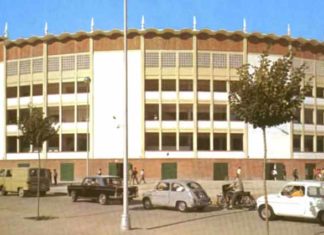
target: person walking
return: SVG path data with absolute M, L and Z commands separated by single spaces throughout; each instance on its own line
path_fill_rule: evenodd
M 272 173 L 271 171 L 273 180 L 275 180 L 276 182 L 277 178 L 277 173 L 278 175 L 276 168 L 273 168 Z
M 136 184 L 140 183 L 138 181 L 138 177 L 137 176 L 138 172 L 136 168 L 135 166 L 132 172 L 132 181 L 133 185 L 134 185 L 136 181 Z
M 54 185 L 57 185 L 57 177 L 58 175 L 56 169 L 53 169 L 53 175 Z
M 294 167 L 293 174 L 294 181 L 298 180 L 299 176 L 298 178 L 298 170 L 295 168 Z
M 241 166 L 239 166 L 236 171 L 236 176 L 240 178 L 241 176 Z
M 143 180 L 144 185 L 146 183 L 145 178 L 145 174 L 144 169 L 141 169 L 140 174 L 140 178 L 139 185 Z

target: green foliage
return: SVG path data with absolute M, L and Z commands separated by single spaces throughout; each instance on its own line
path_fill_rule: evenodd
M 40 149 L 42 148 L 42 144 L 56 134 L 59 128 L 55 128 L 55 123 L 51 117 L 43 117 L 43 113 L 42 113 L 41 109 L 35 108 L 31 106 L 29 108 L 29 115 L 21 118 L 21 120 L 19 120 L 19 129 L 21 130 L 22 134 L 21 138 L 28 143 L 32 145 L 36 148 Z
M 254 128 L 258 127 L 263 128 L 274 126 L 291 121 L 294 118 L 297 111 L 304 99 L 306 93 L 310 91 L 310 87 L 308 84 L 302 85 L 305 78 L 305 64 L 298 67 L 293 67 L 293 55 L 284 56 L 275 61 L 270 61 L 267 54 L 265 52 L 261 57 L 259 66 L 244 65 L 238 69 L 239 81 L 234 86 L 229 96 L 231 109 L 236 115 L 246 122 L 252 124 Z

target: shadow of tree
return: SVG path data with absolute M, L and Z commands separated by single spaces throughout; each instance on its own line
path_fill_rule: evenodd
M 50 216 L 42 216 L 36 217 L 38 216 L 35 216 L 31 217 L 23 217 L 26 219 L 40 221 L 45 221 L 54 219 L 58 219 L 60 217 Z

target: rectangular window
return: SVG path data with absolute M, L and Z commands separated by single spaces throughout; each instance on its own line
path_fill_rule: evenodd
M 77 106 L 77 122 L 87 122 L 88 120 L 88 115 L 89 111 L 88 110 L 89 106 L 85 105 L 81 105 Z
M 230 90 L 231 92 L 235 92 L 235 91 L 237 88 L 238 81 L 230 81 Z
M 43 94 L 43 85 L 41 84 L 34 84 L 33 87 L 33 96 L 42 96 Z
M 20 93 L 20 97 L 26 97 L 30 96 L 30 86 L 28 85 L 24 85 L 26 86 L 21 86 L 19 87 Z
M 47 116 L 51 118 L 52 121 L 56 123 L 59 122 L 59 107 L 48 107 L 47 112 Z
M 316 94 L 317 98 L 324 98 L 324 88 L 322 87 L 317 87 L 316 90 Z
M 62 71 L 70 71 L 75 69 L 75 56 L 66 56 L 62 57 Z
M 180 104 L 179 107 L 179 120 L 184 121 L 192 121 L 193 119 L 193 104 Z
M 155 67 L 159 67 L 159 53 L 153 52 L 149 52 L 145 54 L 145 66 L 147 67 L 151 67 L 151 68 Z
M 217 151 L 226 151 L 227 147 L 227 140 L 226 133 L 214 133 L 214 140 L 213 138 L 214 150 Z
M 193 149 L 193 133 L 180 133 L 179 136 L 179 150 L 182 151 L 192 151 Z
M 208 80 L 198 80 L 197 85 L 197 91 L 210 91 L 210 81 Z
M 200 67 L 209 68 L 210 66 L 210 54 L 208 53 L 198 53 L 198 59 L 197 57 L 198 63 L 198 67 Z
M 176 67 L 176 55 L 175 53 L 165 52 L 161 54 L 162 67 Z
M 43 72 L 43 59 L 41 58 L 39 59 L 33 59 L 32 62 L 32 69 L 33 73 L 39 73 Z
M 176 80 L 164 80 L 166 79 L 162 80 L 162 91 L 176 91 Z
M 48 151 L 51 152 L 58 152 L 59 150 L 59 135 L 55 134 L 57 135 L 52 136 L 47 142 L 48 146 Z
M 18 73 L 18 63 L 17 61 L 13 61 L 11 62 L 7 62 L 7 68 L 6 70 L 7 76 L 11 76 L 19 74 Z
M 8 139 L 6 140 L 7 142 L 7 153 L 17 153 L 17 137 L 13 136 L 9 136 L 5 139 Z
M 179 80 L 179 91 L 193 91 L 193 80 L 181 80 L 183 79 Z
M 30 152 L 30 147 L 31 147 L 29 142 L 25 139 L 24 138 L 20 138 L 19 141 L 19 152 L 21 153 L 25 153 Z
M 227 119 L 227 107 L 224 103 L 224 105 L 218 104 L 220 105 L 214 105 L 214 120 L 217 121 L 226 121 Z
M 231 151 L 242 151 L 243 149 L 243 134 L 231 134 Z
M 162 133 L 162 150 L 166 151 L 167 150 L 172 150 L 170 151 L 176 150 L 176 133 Z
M 59 94 L 59 83 L 50 83 L 48 84 L 47 85 L 47 94 Z
M 227 59 L 226 54 L 213 54 L 213 67 L 216 68 L 226 68 L 227 66 Z
M 307 135 L 305 135 L 304 138 L 304 151 L 307 152 L 313 152 L 313 136 Z
M 158 151 L 159 149 L 159 133 L 145 133 L 145 150 L 148 151 Z
M 7 123 L 8 125 L 13 124 L 17 124 L 17 110 L 15 109 L 13 110 L 7 110 Z
M 26 109 L 20 109 L 19 112 L 19 119 L 21 120 L 25 120 L 29 118 L 30 114 L 30 112 L 28 108 Z
M 293 151 L 296 152 L 300 152 L 301 150 L 301 135 L 293 135 Z
M 324 152 L 324 136 L 317 136 L 317 152 Z
M 157 104 L 145 104 L 145 120 L 158 120 L 159 118 L 159 105 Z
M 74 151 L 74 134 L 62 134 L 62 151 L 65 152 L 70 152 Z
M 317 124 L 319 125 L 323 125 L 324 123 L 324 110 L 319 110 L 319 109 L 315 112 L 317 112 Z
M 304 95 L 307 97 L 313 97 L 313 87 L 310 87 L 310 91 L 309 91 Z
M 78 70 L 85 69 L 89 69 L 90 67 L 90 56 L 88 55 L 77 55 L 77 68 Z
M 145 91 L 159 91 L 159 81 L 157 80 L 145 80 Z
M 7 98 L 17 98 L 17 87 L 7 87 L 6 90 L 6 94 Z
M 313 109 L 305 108 L 304 111 L 305 124 L 313 124 Z
M 176 120 L 176 105 L 174 104 L 162 104 L 162 120 Z
M 188 52 L 179 52 L 179 67 L 192 67 L 193 65 L 193 54 Z
M 30 74 L 31 72 L 31 61 L 29 60 L 21 60 L 19 64 L 19 69 L 20 69 L 19 73 L 22 75 L 23 74 Z
M 77 134 L 77 151 L 87 151 L 87 134 Z
M 60 63 L 59 57 L 49 57 L 48 60 L 48 72 L 59 71 Z
M 77 93 L 88 93 L 89 91 L 89 87 L 90 83 L 88 82 L 78 81 L 77 84 Z
M 62 122 L 74 122 L 75 118 L 74 117 L 74 106 L 63 106 L 62 109 Z
M 301 113 L 300 115 L 301 111 L 300 109 L 297 109 L 294 116 L 293 122 L 296 123 L 301 123 Z
M 226 81 L 218 81 L 214 80 L 213 83 L 213 88 L 214 92 L 227 92 L 226 85 Z
M 233 121 L 241 121 L 243 120 L 238 117 L 240 116 L 238 116 L 233 112 L 235 111 L 231 111 L 230 116 L 230 120 Z
M 208 133 L 198 133 L 197 138 L 197 147 L 198 151 L 209 151 L 210 149 L 210 134 Z
M 65 82 L 67 83 L 62 83 L 62 94 L 73 94 L 74 92 L 74 82 Z
M 240 68 L 238 67 L 242 66 L 243 62 L 243 55 L 237 54 L 231 54 L 229 57 L 229 62 L 230 68 Z
M 198 108 L 197 111 L 198 109 L 197 116 L 198 120 L 210 120 L 210 105 L 208 104 L 198 104 Z

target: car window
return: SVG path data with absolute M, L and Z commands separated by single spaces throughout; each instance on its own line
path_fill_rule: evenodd
M 171 191 L 181 192 L 184 191 L 184 187 L 179 183 L 173 183 L 171 189 Z
M 304 186 L 300 185 L 289 185 L 285 187 L 284 188 L 281 193 L 282 195 L 292 197 L 300 197 L 304 196 L 305 192 L 305 190 Z
M 0 169 L 0 176 L 5 176 L 5 169 Z
M 198 183 L 194 182 L 191 182 L 187 183 L 187 186 L 191 189 L 200 189 L 201 187 Z
M 156 189 L 159 191 L 168 191 L 170 188 L 170 184 L 165 182 L 161 182 L 157 185 Z
M 309 186 L 311 187 L 308 187 L 308 193 L 307 193 L 309 197 L 322 197 L 323 199 L 324 195 L 324 188 L 317 187 L 313 186 Z
M 89 178 L 88 178 L 84 179 L 84 180 L 82 184 L 83 185 L 88 185 L 86 186 L 92 185 L 93 179 Z
M 107 185 L 122 185 L 122 183 L 121 179 L 117 178 L 104 178 L 104 184 Z
M 6 175 L 6 177 L 12 177 L 12 175 L 11 170 L 7 170 Z
M 289 196 L 291 191 L 292 191 L 293 187 L 292 185 L 289 185 L 285 186 L 281 192 L 281 195 L 288 196 Z

